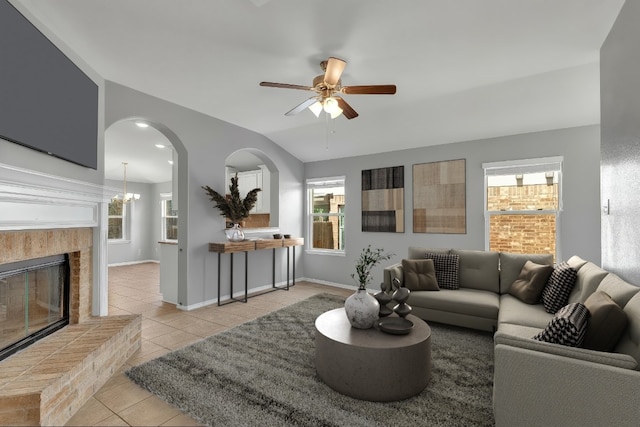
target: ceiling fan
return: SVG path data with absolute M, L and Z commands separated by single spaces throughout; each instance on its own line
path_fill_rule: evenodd
M 342 114 L 348 119 L 353 119 L 359 115 L 341 96 L 335 94 L 386 94 L 391 95 L 396 93 L 396 85 L 376 85 L 342 86 L 340 77 L 346 65 L 345 61 L 331 56 L 327 61 L 322 61 L 320 65 L 325 74 L 314 77 L 312 86 L 267 82 L 261 82 L 259 86 L 304 90 L 316 92 L 316 95 L 304 101 L 286 113 L 284 114 L 288 116 L 294 115 L 308 108 L 318 117 L 322 109 L 333 118 L 335 118 Z

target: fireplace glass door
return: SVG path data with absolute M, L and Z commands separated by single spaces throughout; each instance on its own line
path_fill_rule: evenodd
M 67 255 L 56 256 L 0 265 L 0 360 L 27 346 L 37 340 L 68 324 L 69 315 L 68 310 L 69 272 Z

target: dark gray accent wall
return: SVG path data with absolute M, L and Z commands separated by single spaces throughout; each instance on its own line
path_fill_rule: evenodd
M 51 155 L 22 146 L 4 139 L 0 138 L 0 162 L 14 166 L 95 184 L 102 184 L 104 177 L 104 80 L 77 55 L 67 46 L 63 43 L 49 30 L 43 25 L 17 1 L 9 2 L 22 14 L 84 73 L 98 86 L 98 98 L 97 117 L 98 135 L 88 143 L 97 145 L 97 170 L 78 165 Z M 60 99 L 60 103 L 68 102 L 68 99 Z
M 484 211 L 484 178 L 483 163 L 490 162 L 558 156 L 564 156 L 563 173 L 563 210 L 561 215 L 559 248 L 560 256 L 564 261 L 575 254 L 595 263 L 600 264 L 600 213 L 599 208 L 600 142 L 600 126 L 589 126 L 532 133 L 398 151 L 373 155 L 316 162 L 305 164 L 305 178 L 315 178 L 346 175 L 346 257 L 305 253 L 305 277 L 341 284 L 353 284 L 350 274 L 354 271 L 355 262 L 362 248 L 370 244 L 374 247 L 380 247 L 397 254 L 387 265 L 407 257 L 407 246 L 442 247 L 483 250 L 485 246 Z M 435 234 L 413 233 L 412 212 L 412 165 L 422 163 L 466 158 L 467 189 L 467 234 Z M 405 165 L 405 233 L 361 232 L 361 170 Z M 374 280 L 371 286 L 376 286 L 382 279 L 382 265 L 374 269 Z M 428 128 L 424 136 L 428 139 Z
M 602 206 L 609 205 L 609 213 L 602 216 L 602 263 L 604 268 L 616 273 L 632 283 L 640 284 L 640 258 L 638 254 L 640 243 L 640 35 L 640 0 L 627 0 L 600 51 L 601 83 L 601 129 L 602 133 L 601 152 L 601 182 Z

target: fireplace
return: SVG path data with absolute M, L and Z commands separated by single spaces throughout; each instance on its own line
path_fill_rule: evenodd
M 106 255 L 107 247 L 107 205 L 113 191 L 103 186 L 25 169 L 0 163 L 0 347 L 20 346 L 53 329 L 60 328 L 23 348 L 0 360 L 0 425 L 64 425 L 79 408 L 141 347 L 141 315 L 108 316 Z
M 69 324 L 69 263 L 67 254 L 46 257 L 0 265 L 0 361 L 29 345 Z

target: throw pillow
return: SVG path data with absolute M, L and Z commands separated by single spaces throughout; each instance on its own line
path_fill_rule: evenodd
M 455 290 L 459 289 L 459 255 L 449 254 L 426 253 L 425 258 L 432 259 L 434 264 L 437 282 L 440 289 L 450 289 Z
M 545 265 L 537 264 L 531 261 L 527 260 L 521 270 L 520 274 L 510 287 L 508 293 L 528 304 L 537 304 L 540 300 L 542 292 L 548 280 L 554 269 L 552 265 Z
M 584 348 L 601 351 L 613 351 L 620 337 L 627 326 L 628 320 L 626 313 L 613 301 L 609 295 L 602 291 L 597 291 L 588 297 L 584 304 L 588 310 L 590 314 L 586 332 L 582 346 Z
M 586 332 L 589 313 L 585 305 L 578 303 L 573 303 L 565 306 L 556 313 L 545 329 L 532 338 L 535 340 L 575 347 L 580 346 L 584 338 Z
M 411 260 L 403 259 L 402 261 L 402 265 L 404 277 L 404 286 L 411 291 L 440 291 L 436 277 L 434 264 L 432 259 Z
M 550 313 L 555 313 L 567 304 L 569 296 L 575 284 L 577 277 L 577 271 L 566 262 L 562 262 L 556 266 L 551 274 L 547 283 L 542 293 L 542 299 L 545 310 Z

